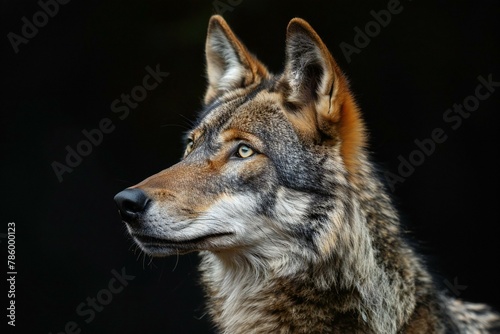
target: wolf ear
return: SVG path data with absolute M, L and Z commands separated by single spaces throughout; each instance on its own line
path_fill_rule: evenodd
M 204 99 L 205 105 L 225 91 L 249 86 L 251 84 L 260 82 L 262 78 L 268 77 L 267 69 L 255 57 L 251 55 L 243 44 L 239 41 L 226 22 L 220 15 L 215 15 L 210 18 L 208 29 L 205 51 L 206 55 L 206 69 L 208 82 L 208 86 Z
M 312 103 L 316 106 L 318 111 L 335 123 L 339 118 L 339 103 L 341 102 L 343 85 L 345 84 L 343 76 L 330 53 L 320 38 L 310 25 L 305 21 L 299 18 L 294 18 L 290 22 L 287 28 L 286 47 L 286 63 L 284 75 L 284 79 L 288 86 L 287 102 L 299 106 L 308 105 Z
M 341 153 L 347 168 L 354 167 L 359 156 L 359 151 L 364 146 L 365 138 L 364 126 L 357 107 L 348 87 L 348 82 L 320 37 L 307 22 L 299 18 L 293 18 L 287 27 L 286 46 L 286 61 L 285 70 L 280 82 L 283 88 L 284 96 L 284 101 L 290 108 L 295 109 L 294 118 L 301 128 L 309 128 L 314 127 L 322 133 L 324 138 L 330 138 L 332 142 L 340 142 Z

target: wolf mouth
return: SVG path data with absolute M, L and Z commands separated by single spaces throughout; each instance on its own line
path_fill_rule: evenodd
M 145 235 L 137 234 L 133 234 L 134 238 L 136 238 L 141 244 L 145 245 L 158 246 L 191 245 L 201 243 L 209 239 L 221 237 L 225 236 L 234 235 L 230 232 L 224 232 L 222 233 L 217 233 L 205 235 L 190 239 L 180 240 L 175 240 L 159 238 Z

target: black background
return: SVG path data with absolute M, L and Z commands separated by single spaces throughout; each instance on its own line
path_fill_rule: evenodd
M 7 222 L 16 222 L 16 330 L 33 333 L 62 333 L 67 322 L 74 321 L 82 333 L 210 333 L 210 324 L 204 315 L 202 291 L 197 282 L 197 255 L 150 260 L 137 251 L 121 222 L 112 199 L 117 192 L 176 162 L 183 151 L 181 137 L 198 111 L 205 87 L 204 68 L 204 44 L 208 18 L 216 12 L 213 1 L 72 1 L 59 7 L 59 12 L 26 44 L 21 44 L 16 55 L 7 37 L 8 32 L 21 33 L 23 15 L 30 19 L 40 8 L 36 1 L 3 1 L 1 12 L 2 33 L 1 182 L 2 254 L 6 257 Z M 369 127 L 373 156 L 382 168 L 397 174 L 399 156 L 407 157 L 416 147 L 413 140 L 429 138 L 433 128 L 441 127 L 448 137 L 404 183 L 397 184 L 393 194 L 408 227 L 445 289 L 456 280 L 461 298 L 500 306 L 498 258 L 500 248 L 498 240 L 498 132 L 500 88 L 487 99 L 455 130 L 442 120 L 445 111 L 474 93 L 480 75 L 500 82 L 499 1 L 402 1 L 403 10 L 348 63 L 339 46 L 342 41 L 353 45 L 356 25 L 362 29 L 373 18 L 369 12 L 387 8 L 388 1 L 302 1 L 273 2 L 244 0 L 222 14 L 245 44 L 274 72 L 280 72 L 284 61 L 284 39 L 287 22 L 295 15 L 307 19 L 318 32 L 348 76 Z M 95 129 L 102 118 L 110 118 L 116 127 L 60 183 L 50 165 L 54 161 L 64 162 L 67 144 L 73 148 L 84 138 L 81 131 Z M 141 83 L 147 66 L 157 66 L 170 75 L 121 121 L 110 109 L 111 102 Z M 89 324 L 76 311 L 77 306 L 107 287 L 114 269 L 135 276 Z M 4 313 L 8 302 L 4 296 L 2 307 Z M 5 259 L 1 270 L 7 272 Z M 2 314 L 2 326 L 8 321 Z

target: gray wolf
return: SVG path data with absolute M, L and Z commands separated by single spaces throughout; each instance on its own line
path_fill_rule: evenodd
M 208 302 L 207 309 L 218 331 L 224 333 L 491 333 L 500 331 L 500 317 L 485 305 L 468 303 L 448 296 L 437 288 L 422 259 L 403 237 L 398 214 L 367 153 L 365 125 L 346 78 L 321 39 L 308 23 L 299 18 L 291 19 L 286 31 L 286 61 L 283 73 L 274 76 L 248 51 L 220 16 L 213 16 L 209 23 L 206 44 L 206 61 L 208 84 L 200 117 L 186 137 L 185 155 L 180 162 L 117 194 L 115 198 L 122 218 L 134 240 L 144 252 L 153 256 L 166 256 L 198 251 L 201 256 L 200 270 Z

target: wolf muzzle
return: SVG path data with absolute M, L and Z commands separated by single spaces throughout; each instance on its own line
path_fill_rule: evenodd
M 119 210 L 120 214 L 124 222 L 131 224 L 139 220 L 140 215 L 145 212 L 148 205 L 152 200 L 147 196 L 145 192 L 140 189 L 135 188 L 133 189 L 126 189 L 122 191 L 115 195 L 114 199 Z

